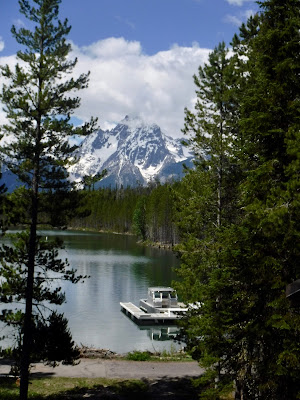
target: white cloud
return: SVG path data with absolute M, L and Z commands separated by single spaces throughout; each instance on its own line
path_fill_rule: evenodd
M 243 13 L 243 18 L 244 16 L 247 20 L 248 19 L 252 16 L 254 16 L 256 12 L 252 9 L 247 9 L 249 10 L 245 10 Z
M 15 19 L 14 18 L 13 23 L 16 27 L 16 28 L 20 29 L 18 28 L 25 28 L 26 26 L 26 24 L 20 19 Z
M 73 45 L 74 51 L 72 55 L 78 57 L 77 74 L 91 70 L 89 88 L 81 92 L 82 104 L 76 115 L 86 121 L 91 114 L 98 117 L 101 127 L 109 126 L 120 121 L 127 114 L 140 114 L 146 121 L 158 123 L 170 136 L 182 136 L 180 131 L 184 124 L 184 106 L 192 107 L 195 88 L 193 81 L 193 75 L 197 72 L 199 65 L 206 61 L 210 50 L 201 48 L 196 44 L 190 47 L 180 47 L 175 45 L 168 50 L 159 52 L 151 56 L 144 54 L 139 42 L 129 42 L 122 38 L 110 38 L 98 42 L 84 48 L 79 48 Z
M 227 2 L 228 3 L 232 5 L 241 6 L 243 6 L 246 2 L 250 2 L 254 3 L 254 0 L 226 0 Z
M 140 43 L 136 41 L 127 42 L 124 38 L 109 38 L 93 43 L 90 45 L 79 49 L 76 45 L 73 44 L 73 49 L 78 52 L 84 56 L 90 57 L 91 59 L 95 59 L 99 58 L 104 59 L 125 57 L 129 57 L 133 55 L 140 54 L 142 50 Z
M 226 15 L 224 18 L 224 22 L 226 22 L 239 27 L 240 25 L 241 27 L 242 21 L 243 23 L 242 19 L 234 15 Z
M 247 21 L 249 18 L 255 14 L 255 11 L 251 9 L 247 9 L 249 10 L 245 10 L 242 12 L 238 13 L 238 15 L 231 15 L 227 14 L 224 18 L 223 21 L 239 27 L 242 23 Z
M 196 88 L 193 81 L 193 74 L 197 73 L 198 67 L 207 61 L 208 55 L 211 50 L 200 48 L 196 42 L 191 47 L 182 47 L 175 45 L 168 50 L 159 52 L 151 56 L 144 54 L 140 43 L 135 41 L 127 41 L 123 38 L 109 38 L 97 42 L 85 47 L 80 48 L 73 44 L 73 51 L 70 58 L 78 57 L 78 63 L 74 70 L 75 77 L 82 73 L 91 72 L 89 85 L 88 89 L 83 90 L 78 93 L 82 100 L 80 108 L 75 112 L 75 116 L 84 121 L 89 120 L 91 116 L 98 117 L 100 126 L 104 129 L 117 123 L 128 114 L 137 114 L 149 122 L 156 122 L 169 136 L 182 137 L 181 130 L 184 124 L 184 107 L 192 108 Z M 0 64 L 11 63 L 15 62 L 12 57 L 8 60 L 0 57 Z
M 1 66 L 8 65 L 13 70 L 16 63 L 17 62 L 16 55 L 11 55 L 13 56 L 0 56 L 0 64 Z M 0 101 L 0 125 L 1 125 L 8 121 L 6 121 L 6 115 L 3 110 L 3 105 Z M 7 84 L 7 82 L 0 74 L 0 91 L 2 90 L 2 86 L 3 84 Z
M 117 15 L 116 17 L 115 15 L 115 19 L 121 23 L 126 25 L 132 29 L 134 30 L 135 28 L 135 24 L 129 20 L 121 17 Z
M 5 44 L 1 36 L 0 37 L 0 52 L 3 51 L 3 50 L 5 46 Z

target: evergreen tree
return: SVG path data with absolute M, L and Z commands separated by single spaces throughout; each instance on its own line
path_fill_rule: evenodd
M 235 83 L 234 64 L 228 54 L 225 43 L 220 43 L 209 56 L 209 62 L 203 67 L 199 67 L 198 76 L 194 76 L 197 98 L 194 112 L 185 109 L 185 125 L 183 131 L 188 137 L 186 144 L 190 146 L 195 154 L 195 168 L 187 171 L 186 175 L 177 189 L 177 216 L 182 242 L 178 249 L 183 252 L 183 258 L 192 251 L 198 254 L 195 259 L 187 260 L 187 270 L 193 265 L 197 270 L 200 266 L 197 260 L 202 259 L 201 253 L 206 251 L 208 245 L 216 242 L 216 236 L 217 230 L 234 220 L 235 191 L 238 180 L 239 172 L 236 163 L 234 150 L 237 138 L 237 107 L 232 88 Z M 185 267 L 183 262 L 182 269 L 183 280 L 187 276 L 184 271 Z
M 240 370 L 246 377 L 240 380 L 241 394 L 245 398 L 293 399 L 299 396 L 299 334 L 300 322 L 298 310 L 292 310 L 285 296 L 286 285 L 300 277 L 299 260 L 300 254 L 298 225 L 299 217 L 299 195 L 298 191 L 299 171 L 295 167 L 299 162 L 300 149 L 299 144 L 299 98 L 300 82 L 299 75 L 300 67 L 299 54 L 300 1 L 287 0 L 283 1 L 273 0 L 260 3 L 262 11 L 258 32 L 249 43 L 248 62 L 248 69 L 251 75 L 241 102 L 241 119 L 240 124 L 244 142 L 242 163 L 247 173 L 246 178 L 241 186 L 241 204 L 243 208 L 243 217 L 232 238 L 225 248 L 234 263 L 240 267 L 236 277 L 246 296 L 243 301 L 244 321 L 241 337 L 243 345 L 239 349 Z
M 147 235 L 146 216 L 146 201 L 145 197 L 141 197 L 138 201 L 136 205 L 136 207 L 133 214 L 133 227 L 134 231 L 137 235 L 139 237 L 144 241 L 147 239 Z
M 19 248 L 2 252 L 3 262 L 1 272 L 5 275 L 8 267 L 12 277 L 23 278 L 27 274 L 25 288 L 16 285 L 20 293 L 14 292 L 17 299 L 26 298 L 26 310 L 23 318 L 20 398 L 26 400 L 28 389 L 28 375 L 32 345 L 33 319 L 33 303 L 38 304 L 45 299 L 55 303 L 63 298 L 58 289 L 54 289 L 52 297 L 44 288 L 48 282 L 46 276 L 41 275 L 39 269 L 43 266 L 60 273 L 63 278 L 76 282 L 74 271 L 68 271 L 67 266 L 55 258 L 57 254 L 53 247 L 43 252 L 44 244 L 37 235 L 38 215 L 40 208 L 40 194 L 44 191 L 62 191 L 68 188 L 66 167 L 75 148 L 69 145 L 68 137 L 78 134 L 87 134 L 95 128 L 94 120 L 76 129 L 70 121 L 73 111 L 80 105 L 80 99 L 74 95 L 68 95 L 86 87 L 88 83 L 88 74 L 82 74 L 78 79 L 68 78 L 67 74 L 71 73 L 78 60 L 69 60 L 70 45 L 65 41 L 70 29 L 67 20 L 59 22 L 58 15 L 60 0 L 19 0 L 20 11 L 34 26 L 33 30 L 22 28 L 18 30 L 13 26 L 12 33 L 18 43 L 26 48 L 17 53 L 18 62 L 12 71 L 9 66 L 1 67 L 2 76 L 7 78 L 8 84 L 3 86 L 1 98 L 9 122 L 0 128 L 5 137 L 9 138 L 1 148 L 3 159 L 10 169 L 28 189 L 28 200 L 27 211 L 30 215 L 28 235 L 19 236 Z M 9 279 L 7 274 L 7 282 L 2 290 L 16 290 L 12 281 L 10 289 L 7 286 Z
M 237 189 L 241 174 L 236 158 L 236 150 L 238 135 L 237 121 L 239 113 L 236 98 L 239 76 L 235 71 L 237 60 L 229 57 L 225 44 L 221 42 L 210 55 L 208 64 L 199 68 L 199 73 L 194 79 L 197 89 L 197 100 L 194 113 L 186 110 L 184 133 L 192 135 L 187 142 L 196 154 L 195 169 L 188 171 L 177 191 L 177 216 L 181 242 L 177 247 L 182 261 L 179 271 L 182 281 L 176 285 L 186 302 L 195 303 L 184 322 L 184 339 L 193 356 L 207 369 L 207 374 L 201 380 L 206 383 L 212 379 L 218 380 L 218 387 L 208 387 L 207 392 L 213 399 L 217 391 L 228 390 L 228 382 L 221 374 L 223 367 L 221 362 L 225 328 L 229 321 L 226 308 L 232 308 L 232 300 L 226 288 L 229 272 L 222 268 L 220 256 L 220 233 L 237 219 L 236 205 Z
M 221 218 L 221 225 L 216 229 L 207 230 L 216 220 L 214 193 L 211 184 L 211 166 L 206 173 L 197 170 L 188 174 L 187 180 L 191 185 L 186 185 L 187 195 L 182 191 L 179 198 L 182 203 L 188 198 L 188 207 L 185 211 L 179 201 L 178 205 L 184 237 L 181 248 L 183 261 L 182 272 L 184 280 L 182 284 L 185 300 L 196 304 L 189 314 L 184 326 L 188 346 L 196 359 L 207 368 L 207 373 L 200 379 L 203 389 L 201 397 L 207 399 L 218 399 L 224 391 L 230 392 L 235 381 L 235 399 L 294 399 L 300 396 L 299 332 L 300 326 L 299 310 L 293 307 L 286 298 L 285 291 L 286 285 L 299 278 L 299 154 L 299 88 L 300 4 L 298 0 L 271 0 L 260 3 L 262 13 L 241 27 L 240 37 L 235 36 L 233 43 L 235 54 L 233 58 L 239 77 L 236 88 L 230 88 L 236 99 L 238 121 L 237 140 L 233 155 L 238 169 L 237 199 L 233 204 L 233 218 Z M 228 177 L 235 183 L 234 175 L 229 173 Z M 195 180 L 197 172 L 202 180 Z M 228 186 L 224 187 L 226 197 Z
M 92 176 L 88 175 L 84 176 L 82 180 L 84 187 L 87 187 L 90 192 L 91 188 L 92 188 L 93 192 L 95 189 L 95 184 L 104 178 L 104 177 L 107 173 L 107 170 L 103 170 L 102 172 L 96 173 L 96 174 Z
M 236 138 L 236 111 L 237 107 L 235 101 L 232 88 L 235 82 L 234 66 L 228 55 L 229 50 L 226 47 L 223 41 L 210 53 L 208 63 L 203 67 L 199 66 L 198 75 L 193 76 L 196 87 L 197 100 L 195 106 L 195 112 L 185 109 L 185 125 L 182 133 L 188 136 L 186 144 L 189 145 L 196 155 L 196 165 L 198 169 L 206 172 L 208 169 L 211 176 L 211 184 L 214 185 L 215 199 L 213 202 L 215 206 L 215 225 L 219 227 L 222 223 L 222 215 L 226 208 L 226 196 L 227 192 L 223 189 L 226 182 L 226 172 L 232 163 L 232 153 Z

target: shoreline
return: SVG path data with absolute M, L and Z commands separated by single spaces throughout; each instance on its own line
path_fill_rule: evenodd
M 182 350 L 172 352 L 168 352 L 162 351 L 151 352 L 147 350 L 143 351 L 138 351 L 134 350 L 123 354 L 117 353 L 108 349 L 97 349 L 90 347 L 83 346 L 79 348 L 80 352 L 80 359 L 109 359 L 128 360 L 135 361 L 134 359 L 136 356 L 136 361 L 167 361 L 165 362 L 174 361 L 183 361 L 181 362 L 189 361 L 193 361 L 190 355 Z M 144 360 L 140 360 L 142 355 L 146 356 Z
M 138 239 L 137 235 L 134 234 L 130 232 L 121 232 L 92 229 L 90 228 L 76 228 L 69 226 L 65 230 L 72 231 L 78 231 L 94 233 L 102 233 L 107 234 L 120 235 L 136 237 L 137 239 L 136 243 L 140 245 L 148 247 L 152 247 L 162 249 L 169 250 L 173 251 L 173 249 L 178 243 L 172 244 L 174 243 L 153 242 L 149 240 L 141 241 L 143 240 Z

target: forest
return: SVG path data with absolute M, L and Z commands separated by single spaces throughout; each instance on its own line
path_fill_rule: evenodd
M 180 184 L 180 182 L 165 184 L 161 184 L 158 182 L 152 182 L 146 187 L 128 188 L 102 188 L 97 190 L 91 191 L 84 190 L 79 193 L 80 200 L 80 204 L 74 216 L 69 220 L 68 224 L 69 228 L 112 232 L 137 235 L 138 239 L 145 242 L 161 245 L 172 246 L 179 242 L 178 230 L 174 221 L 174 200 L 173 189 Z
M 176 285 L 186 302 L 194 304 L 184 322 L 184 339 L 190 352 L 207 371 L 198 381 L 201 399 L 222 399 L 231 394 L 234 382 L 234 400 L 272 399 L 283 400 L 300 398 L 300 354 L 299 338 L 300 328 L 300 306 L 286 295 L 286 287 L 300 278 L 300 252 L 299 231 L 300 209 L 299 189 L 300 131 L 300 2 L 296 0 L 271 0 L 258 2 L 261 11 L 247 20 L 233 38 L 229 48 L 222 42 L 211 52 L 208 61 L 194 76 L 197 100 L 193 110 L 186 109 L 184 129 L 187 144 L 196 154 L 195 170 L 188 171 L 176 193 L 176 219 L 180 232 L 180 243 L 177 249 L 181 255 L 180 275 L 183 280 Z

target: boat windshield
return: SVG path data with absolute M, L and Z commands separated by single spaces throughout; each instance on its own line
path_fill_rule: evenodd
M 156 299 L 161 299 L 159 298 L 166 299 L 170 298 L 172 299 L 176 299 L 177 297 L 176 291 L 153 291 L 153 298 Z

